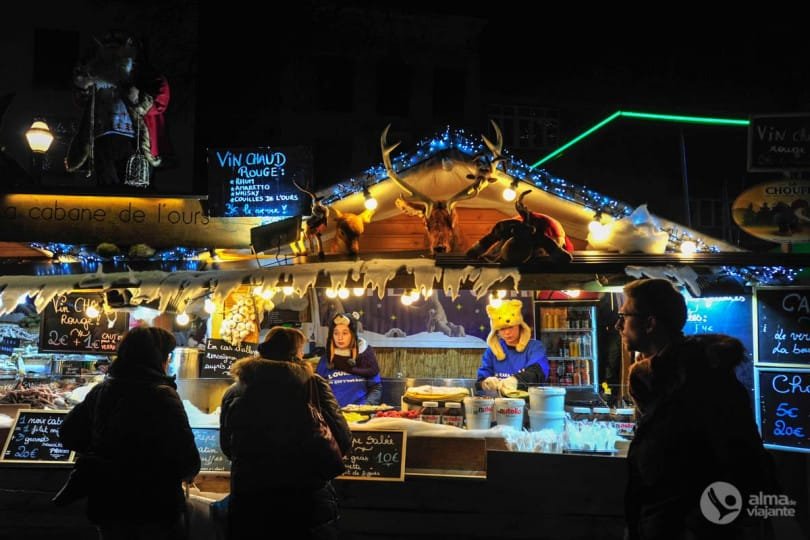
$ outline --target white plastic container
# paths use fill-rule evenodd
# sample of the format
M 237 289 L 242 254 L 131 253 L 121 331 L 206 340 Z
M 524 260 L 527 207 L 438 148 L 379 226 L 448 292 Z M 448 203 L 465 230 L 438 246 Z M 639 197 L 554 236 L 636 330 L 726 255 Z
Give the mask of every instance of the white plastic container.
M 466 424 L 467 429 L 489 429 L 492 425 L 494 401 L 492 398 L 478 397 L 465 397 L 463 400 L 464 411 Z
M 496 398 L 494 403 L 495 409 L 496 421 L 498 425 L 509 426 L 521 431 L 523 427 L 525 401 L 523 399 L 511 398 Z
M 529 415 L 530 427 L 531 431 L 539 431 L 545 429 L 550 429 L 558 433 L 562 433 L 565 428 L 565 421 L 566 413 L 563 411 L 555 411 L 551 412 L 537 411 L 531 408 L 528 413 Z
M 543 387 L 529 387 L 528 392 L 530 409 L 534 411 L 557 412 L 564 413 L 564 408 L 566 389 L 561 387 L 555 387 L 551 386 Z

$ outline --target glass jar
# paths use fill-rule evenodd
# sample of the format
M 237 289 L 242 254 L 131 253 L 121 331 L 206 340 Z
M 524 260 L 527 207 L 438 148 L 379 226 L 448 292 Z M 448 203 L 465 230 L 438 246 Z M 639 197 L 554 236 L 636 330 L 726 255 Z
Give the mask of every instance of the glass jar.
M 635 430 L 635 412 L 633 408 L 616 408 L 612 416 L 612 419 L 617 430 L 618 435 L 623 437 L 632 438 Z
M 446 408 L 441 418 L 441 424 L 450 425 L 461 428 L 463 425 L 463 419 L 461 403 L 457 402 L 446 402 L 445 405 Z
M 438 402 L 428 401 L 422 402 L 422 408 L 419 419 L 424 422 L 437 424 L 441 423 L 442 414 Z

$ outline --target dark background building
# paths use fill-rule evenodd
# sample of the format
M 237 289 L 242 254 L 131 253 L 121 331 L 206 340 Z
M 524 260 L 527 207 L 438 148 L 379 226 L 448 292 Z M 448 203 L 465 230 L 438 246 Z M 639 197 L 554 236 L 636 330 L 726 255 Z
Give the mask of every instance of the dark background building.
M 0 124 L 0 141 L 13 160 L 30 170 L 29 156 L 22 135 L 33 117 L 46 117 L 60 135 L 46 165 L 46 184 L 72 188 L 82 181 L 60 173 L 61 155 L 79 114 L 69 92 L 72 65 L 96 36 L 111 28 L 125 28 L 143 37 L 152 63 L 168 76 L 173 89 L 168 119 L 176 154 L 171 167 L 160 170 L 159 192 L 207 194 L 206 147 L 310 146 L 314 157 L 313 187 L 323 189 L 380 162 L 379 134 L 391 122 L 391 140 L 403 140 L 402 151 L 447 126 L 491 135 L 490 117 L 503 128 L 506 148 L 516 157 L 530 164 L 617 110 L 739 118 L 753 114 L 807 111 L 810 101 L 804 37 L 799 21 L 761 17 L 744 25 L 710 15 L 651 17 L 647 25 L 616 15 L 591 14 L 588 21 L 574 13 L 545 17 L 532 15 L 514 1 L 475 9 L 459 2 L 417 2 L 395 6 L 364 2 L 296 2 L 267 15 L 241 0 L 202 10 L 196 2 L 147 3 L 86 1 L 68 6 L 57 2 L 19 7 L 26 12 L 0 36 L 0 95 L 16 94 Z M 728 220 L 728 205 L 744 188 L 776 176 L 746 173 L 746 128 L 710 127 L 622 119 L 609 125 L 542 166 L 551 173 L 636 205 L 647 202 L 652 212 L 723 238 L 755 245 Z M 5 185 L 13 175 L 10 169 L 2 174 Z

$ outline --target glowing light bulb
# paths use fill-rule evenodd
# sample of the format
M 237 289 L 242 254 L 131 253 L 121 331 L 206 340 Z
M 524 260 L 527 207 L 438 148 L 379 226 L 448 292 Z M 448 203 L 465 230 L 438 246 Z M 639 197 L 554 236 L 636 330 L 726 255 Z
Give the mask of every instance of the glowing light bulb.
M 601 230 L 603 226 L 600 222 L 596 220 L 592 220 L 588 225 L 588 229 L 590 233 L 595 234 L 596 234 Z
M 352 294 L 353 292 L 354 296 L 363 296 L 365 292 L 365 288 L 357 287 L 356 287 L 352 289 Z
M 253 289 L 253 294 L 258 295 L 256 296 L 261 296 L 263 292 L 263 286 L 255 286 Z
M 502 195 L 503 199 L 508 202 L 514 201 L 515 200 L 517 195 L 515 190 L 511 187 L 507 187 L 507 188 L 503 190 Z
M 338 294 L 336 290 L 332 288 L 327 288 L 325 291 L 325 296 L 326 294 L 327 298 L 333 299 L 337 297 L 337 293 Z
M 206 298 L 204 302 L 204 311 L 209 314 L 213 314 L 216 310 L 216 303 L 209 298 Z
M 341 287 L 337 292 L 337 296 L 341 299 L 347 299 L 350 295 L 349 290 L 345 288 Z
M 409 296 L 411 295 L 403 294 L 400 298 L 401 303 L 406 306 L 413 304 L 414 300 Z
M 414 289 L 410 291 L 409 296 L 413 302 L 417 301 L 419 299 L 420 295 L 420 294 L 419 290 L 415 289 Z
M 270 299 L 274 296 L 276 291 L 275 288 L 269 288 L 267 289 L 266 289 L 262 292 L 261 297 L 266 300 Z
M 687 255 L 691 255 L 695 254 L 697 250 L 697 246 L 695 242 L 690 240 L 682 241 L 680 248 L 682 254 Z
M 190 320 L 190 318 L 188 314 L 184 312 L 182 312 L 176 315 L 176 321 L 179 325 L 184 326 L 188 324 Z
M 364 207 L 368 210 L 375 210 L 378 206 L 378 202 L 375 198 L 371 197 L 365 199 L 364 203 Z
M 294 293 L 294 287 L 290 285 L 286 285 L 281 288 L 283 294 L 286 296 L 290 295 Z

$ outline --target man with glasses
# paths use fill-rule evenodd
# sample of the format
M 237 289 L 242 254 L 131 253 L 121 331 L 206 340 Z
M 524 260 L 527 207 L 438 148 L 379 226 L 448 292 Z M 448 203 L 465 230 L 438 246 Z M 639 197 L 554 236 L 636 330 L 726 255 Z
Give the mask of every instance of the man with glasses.
M 654 539 L 759 538 L 766 520 L 751 521 L 743 511 L 730 523 L 722 519 L 735 509 L 741 510 L 750 492 L 774 493 L 772 465 L 758 434 L 748 393 L 735 377 L 735 366 L 746 360 L 741 342 L 733 337 L 715 334 L 684 336 L 682 330 L 688 317 L 685 300 L 669 281 L 664 279 L 644 279 L 631 282 L 624 287 L 625 300 L 619 311 L 616 327 L 628 349 L 637 355 L 629 373 L 629 391 L 636 405 L 638 418 L 636 432 L 628 452 L 629 477 L 625 502 L 629 540 Z M 713 483 L 718 481 L 733 485 L 742 495 L 740 500 L 722 499 L 723 507 L 711 507 Z

